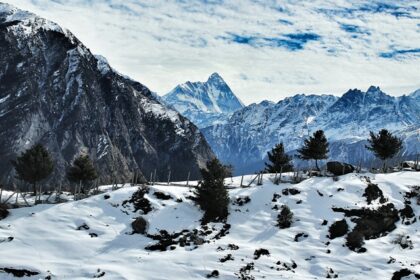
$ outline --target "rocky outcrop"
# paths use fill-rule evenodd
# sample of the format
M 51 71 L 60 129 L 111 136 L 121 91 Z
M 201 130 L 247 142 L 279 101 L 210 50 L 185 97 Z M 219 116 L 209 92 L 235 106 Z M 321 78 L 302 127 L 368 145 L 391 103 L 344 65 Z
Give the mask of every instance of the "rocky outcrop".
M 347 173 L 351 173 L 356 169 L 351 164 L 343 163 L 336 161 L 330 161 L 332 162 L 327 162 L 327 171 L 328 171 L 337 176 L 342 175 L 349 174 Z
M 166 177 L 170 168 L 172 180 L 185 179 L 190 171 L 192 179 L 199 177 L 199 169 L 213 154 L 207 143 L 195 125 L 171 109 L 160 103 L 147 87 L 120 74 L 111 68 L 103 57 L 96 57 L 74 36 L 68 31 L 53 23 L 27 12 L 19 10 L 6 4 L 0 4 L 0 156 L 2 160 L 0 167 L 0 179 L 7 183 L 14 180 L 14 172 L 10 162 L 19 153 L 36 143 L 42 143 L 52 153 L 55 163 L 55 170 L 49 182 L 63 181 L 66 168 L 73 159 L 81 153 L 88 153 L 93 160 L 100 176 L 100 183 L 108 183 L 114 180 L 121 182 L 129 180 L 133 172 L 143 173 L 147 179 L 156 168 L 157 179 Z

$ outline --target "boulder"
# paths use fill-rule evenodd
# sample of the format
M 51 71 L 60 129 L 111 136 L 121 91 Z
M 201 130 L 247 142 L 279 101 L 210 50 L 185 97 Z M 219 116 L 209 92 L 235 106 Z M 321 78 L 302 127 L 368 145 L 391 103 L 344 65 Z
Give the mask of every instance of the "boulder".
M 332 161 L 327 163 L 327 170 L 333 174 L 337 176 L 340 175 L 349 174 L 347 173 L 352 173 L 355 169 L 353 165 L 336 161 Z
M 148 225 L 146 220 L 142 217 L 137 217 L 132 223 L 133 233 L 144 234 L 146 233 L 147 229 L 147 225 Z

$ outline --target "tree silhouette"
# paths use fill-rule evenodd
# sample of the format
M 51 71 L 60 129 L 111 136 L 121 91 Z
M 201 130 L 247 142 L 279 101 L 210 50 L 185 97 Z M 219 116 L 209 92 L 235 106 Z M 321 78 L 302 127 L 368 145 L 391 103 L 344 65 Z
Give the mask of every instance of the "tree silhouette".
M 81 183 L 84 185 L 90 181 L 95 180 L 98 176 L 93 164 L 88 155 L 81 155 L 75 159 L 73 163 L 70 167 L 67 172 L 67 179 L 72 182 Z
M 371 131 L 370 134 L 370 138 L 368 139 L 369 145 L 366 145 L 366 148 L 374 153 L 375 157 L 379 158 L 379 159 L 383 160 L 383 167 L 384 173 L 386 170 L 386 163 L 387 159 L 393 158 L 402 148 L 403 144 L 401 139 L 395 136 L 386 129 L 381 129 L 377 135 Z
M 24 152 L 14 160 L 13 159 L 12 163 L 17 173 L 17 178 L 18 178 L 32 184 L 34 194 L 36 197 L 37 191 L 37 183 L 42 180 L 48 177 L 52 173 L 54 166 L 54 164 L 48 151 L 40 144 L 36 144 L 29 149 Z
M 196 197 L 196 201 L 200 208 L 205 212 L 202 221 L 203 224 L 210 222 L 224 221 L 228 215 L 229 198 L 228 193 L 224 185 L 224 179 L 232 174 L 229 167 L 221 164 L 217 157 L 207 162 L 206 167 L 200 170 L 203 178 L 202 182 L 197 188 L 195 192 Z
M 320 171 L 317 161 L 319 160 L 328 158 L 329 146 L 328 142 L 324 134 L 323 130 L 319 130 L 315 132 L 309 138 L 304 140 L 304 144 L 303 147 L 297 150 L 299 154 L 298 157 L 301 159 L 306 160 L 315 159 L 316 169 Z
M 293 157 L 291 157 L 285 153 L 283 143 L 280 143 L 275 145 L 271 151 L 272 152 L 267 152 L 267 154 L 268 158 L 271 163 L 265 163 L 266 167 L 266 169 L 269 173 L 286 172 L 293 171 L 293 166 L 291 162 L 292 158 Z

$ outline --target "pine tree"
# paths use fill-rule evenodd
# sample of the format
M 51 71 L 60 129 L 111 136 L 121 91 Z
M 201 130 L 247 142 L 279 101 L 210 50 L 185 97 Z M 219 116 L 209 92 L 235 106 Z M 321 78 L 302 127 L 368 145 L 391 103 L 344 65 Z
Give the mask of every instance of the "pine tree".
M 320 170 L 317 161 L 319 160 L 328 158 L 329 146 L 328 142 L 324 134 L 323 130 L 318 130 L 311 136 L 307 139 L 304 140 L 304 146 L 297 150 L 299 154 L 299 158 L 306 160 L 313 159 L 315 160 L 316 168 L 318 170 Z
M 95 180 L 98 176 L 93 164 L 88 155 L 81 155 L 75 159 L 72 166 L 68 169 L 67 174 L 67 179 L 72 182 L 79 183 L 79 184 L 83 183 L 83 185 L 89 182 L 90 181 Z
M 370 134 L 370 139 L 368 139 L 369 145 L 366 145 L 366 148 L 374 153 L 375 156 L 383 161 L 383 168 L 386 172 L 386 161 L 391 158 L 395 156 L 402 148 L 403 144 L 401 139 L 393 135 L 387 129 L 382 129 L 377 135 L 371 131 Z
M 54 164 L 48 151 L 40 144 L 36 144 L 29 149 L 24 152 L 14 160 L 12 162 L 17 174 L 17 178 L 18 178 L 32 184 L 34 194 L 36 197 L 37 191 L 37 183 L 46 178 L 53 172 Z
M 270 151 L 272 152 L 267 152 L 267 154 L 268 158 L 271 163 L 265 163 L 266 167 L 266 171 L 270 173 L 287 172 L 293 171 L 293 166 L 291 162 L 292 158 L 288 155 L 285 153 L 283 143 L 279 143 L 281 144 L 276 144 L 274 148 Z
M 202 223 L 205 224 L 211 222 L 225 221 L 228 215 L 229 196 L 224 184 L 224 179 L 232 174 L 229 167 L 221 164 L 217 157 L 207 162 L 206 168 L 200 170 L 203 178 L 202 182 L 197 188 L 195 192 L 196 198 L 196 202 L 205 213 L 202 219 Z

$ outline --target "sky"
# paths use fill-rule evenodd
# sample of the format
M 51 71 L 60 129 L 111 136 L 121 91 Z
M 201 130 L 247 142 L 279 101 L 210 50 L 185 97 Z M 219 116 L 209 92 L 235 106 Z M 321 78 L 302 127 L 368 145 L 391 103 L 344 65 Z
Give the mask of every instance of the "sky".
M 179 0 L 175 1 L 149 0 L 1 0 L 54 21 L 73 32 L 93 53 L 105 56 L 113 68 L 148 86 L 151 90 L 161 95 L 166 94 L 178 84 L 188 81 L 205 81 L 212 72 L 218 72 L 245 104 L 267 100 L 277 101 L 297 93 L 309 93 L 341 95 L 350 88 L 366 89 L 371 85 L 380 86 L 387 94 L 398 95 L 407 94 L 420 88 L 420 1 L 389 1 L 299 0 L 290 1 L 250 0 Z

